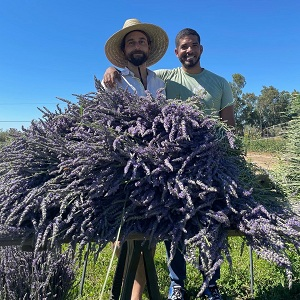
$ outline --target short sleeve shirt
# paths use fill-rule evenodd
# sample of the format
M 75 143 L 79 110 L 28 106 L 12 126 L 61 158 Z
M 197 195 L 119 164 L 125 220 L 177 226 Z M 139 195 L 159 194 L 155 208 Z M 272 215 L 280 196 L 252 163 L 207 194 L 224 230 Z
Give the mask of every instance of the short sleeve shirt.
M 228 82 L 224 78 L 205 69 L 200 74 L 189 74 L 179 67 L 174 69 L 166 69 L 156 70 L 155 73 L 166 83 L 166 95 L 168 99 L 178 99 L 185 100 L 193 96 L 197 95 L 201 97 L 205 106 L 204 111 L 209 114 L 218 112 L 224 108 L 233 105 L 234 102 L 231 88 Z

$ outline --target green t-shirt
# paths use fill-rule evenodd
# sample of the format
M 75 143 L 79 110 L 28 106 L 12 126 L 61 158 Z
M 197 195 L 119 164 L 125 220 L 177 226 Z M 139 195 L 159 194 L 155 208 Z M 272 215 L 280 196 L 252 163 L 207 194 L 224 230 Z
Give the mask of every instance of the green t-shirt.
M 156 70 L 155 73 L 166 83 L 166 95 L 168 99 L 178 99 L 185 100 L 192 96 L 198 95 L 202 98 L 205 106 L 204 109 L 207 114 L 216 113 L 228 106 L 233 105 L 234 102 L 230 85 L 224 78 L 204 69 L 200 74 L 190 74 L 183 71 L 181 67 L 173 69 L 164 69 Z

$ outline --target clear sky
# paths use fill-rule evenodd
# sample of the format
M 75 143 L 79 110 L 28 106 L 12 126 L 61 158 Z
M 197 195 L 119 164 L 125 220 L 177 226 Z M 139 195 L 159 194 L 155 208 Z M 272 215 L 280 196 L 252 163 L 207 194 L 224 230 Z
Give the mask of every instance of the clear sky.
M 150 69 L 179 67 L 179 62 L 174 53 L 174 40 L 177 32 L 186 27 L 193 28 L 200 33 L 204 50 L 201 60 L 201 66 L 224 77 L 231 82 L 233 73 L 240 73 L 245 77 L 247 83 L 243 91 L 259 95 L 263 86 L 273 86 L 280 91 L 300 91 L 300 0 L 206 0 L 182 1 L 174 0 L 126 1 L 116 0 L 112 1 L 98 0 L 1 0 L 0 11 L 0 129 L 28 127 L 31 120 L 40 118 L 42 114 L 37 108 L 44 106 L 53 111 L 58 103 L 64 104 L 55 97 L 76 101 L 74 94 L 83 94 L 94 91 L 94 76 L 101 79 L 106 68 L 111 65 L 104 53 L 105 42 L 110 36 L 122 28 L 126 19 L 137 18 L 143 22 L 156 24 L 164 29 L 169 35 L 170 43 L 166 55 Z

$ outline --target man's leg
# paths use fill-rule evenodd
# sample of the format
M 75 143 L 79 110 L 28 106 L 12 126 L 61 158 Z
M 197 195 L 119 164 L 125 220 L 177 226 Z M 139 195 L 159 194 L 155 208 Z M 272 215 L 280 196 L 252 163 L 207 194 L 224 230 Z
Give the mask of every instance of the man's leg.
M 220 267 L 218 267 L 215 272 L 215 273 L 209 283 L 210 286 L 214 286 L 217 285 L 217 280 L 221 279 L 220 278 Z
M 186 278 L 186 262 L 184 258 L 184 256 L 181 250 L 177 248 L 174 257 L 168 266 L 169 272 L 169 276 L 171 280 L 171 282 L 169 292 L 168 299 L 184 299 L 185 290 L 184 289 L 184 282 Z M 165 241 L 168 262 L 170 257 L 171 243 L 170 241 Z M 175 293 L 177 295 L 174 297 Z
M 223 299 L 221 294 L 219 291 L 217 284 L 217 280 L 221 279 L 220 278 L 220 267 L 218 267 L 215 272 L 215 273 L 209 283 L 209 285 L 204 292 L 204 295 L 206 295 L 208 299 L 217 300 L 221 300 Z
M 173 258 L 168 267 L 169 271 L 169 276 L 171 280 L 171 285 L 179 285 L 183 287 L 184 287 L 184 281 L 186 278 L 186 262 L 184 258 L 184 256 L 181 250 L 177 248 L 175 254 L 174 258 Z M 167 259 L 169 260 L 170 256 L 171 242 L 169 241 L 165 241 L 165 244 L 167 252 Z
M 143 255 L 141 252 L 138 266 L 136 272 L 132 290 L 131 299 L 132 300 L 142 300 L 142 296 L 146 283 L 146 277 L 144 264 Z M 118 241 L 114 243 L 113 242 L 113 247 L 116 247 L 116 254 L 118 258 L 120 254 L 120 250 L 121 246 L 119 241 Z M 155 251 L 156 247 L 155 247 L 151 249 L 151 251 L 153 256 L 155 255 Z M 132 244 L 129 243 L 128 247 L 132 247 Z M 125 263 L 126 265 L 127 263 L 127 259 Z
M 143 254 L 141 254 L 140 257 L 139 262 L 136 273 L 135 278 L 133 285 L 132 292 L 131 300 L 142 300 L 142 296 L 146 283 L 146 277 L 144 263 L 143 258 Z
M 146 284 L 146 278 L 145 267 L 144 263 L 143 254 L 141 253 L 138 266 L 137 269 L 134 282 L 133 284 L 131 300 L 142 300 L 142 295 L 144 291 Z M 156 247 L 152 247 L 154 248 L 151 248 L 151 253 L 154 258 Z

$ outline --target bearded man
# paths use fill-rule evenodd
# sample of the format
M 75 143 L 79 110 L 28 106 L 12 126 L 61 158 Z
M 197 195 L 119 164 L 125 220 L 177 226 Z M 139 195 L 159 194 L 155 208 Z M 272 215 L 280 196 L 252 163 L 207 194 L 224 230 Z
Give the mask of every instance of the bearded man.
M 109 87 L 103 79 L 102 84 L 106 89 L 113 90 L 120 87 L 134 94 L 141 96 L 146 96 L 146 90 L 156 97 L 157 90 L 162 90 L 164 94 L 165 83 L 161 79 L 157 77 L 155 73 L 147 68 L 160 60 L 165 53 L 168 47 L 168 37 L 164 30 L 155 25 L 143 23 L 136 19 L 128 19 L 124 24 L 123 28 L 112 36 L 106 43 L 105 48 L 105 52 L 108 59 L 111 62 L 116 66 L 124 69 L 119 71 L 120 79 L 114 86 Z
M 142 23 L 137 19 L 129 19 L 124 22 L 123 28 L 109 38 L 105 45 L 105 53 L 109 61 L 118 67 L 124 68 L 120 71 L 118 70 L 119 81 L 112 86 L 108 86 L 106 81 L 102 79 L 102 84 L 105 89 L 112 91 L 116 89 L 121 88 L 139 96 L 145 96 L 149 92 L 154 98 L 159 92 L 165 95 L 165 83 L 152 71 L 147 68 L 159 61 L 163 56 L 168 48 L 169 40 L 165 31 L 158 26 L 146 23 Z M 131 300 L 142 300 L 142 296 L 146 282 L 146 277 L 143 259 L 143 255 L 141 254 L 132 290 Z M 155 251 L 155 246 L 152 250 L 153 256 Z

